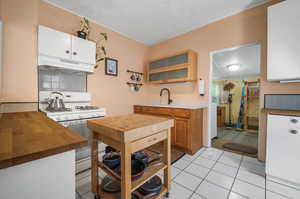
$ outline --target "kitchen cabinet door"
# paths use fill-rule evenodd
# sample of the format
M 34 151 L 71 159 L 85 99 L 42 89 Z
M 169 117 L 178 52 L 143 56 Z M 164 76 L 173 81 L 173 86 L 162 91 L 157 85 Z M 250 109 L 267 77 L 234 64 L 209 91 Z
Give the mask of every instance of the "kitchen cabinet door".
M 70 60 L 71 58 L 71 36 L 68 34 L 51 29 L 43 26 L 39 26 L 38 35 L 38 46 L 39 54 L 42 55 L 56 58 L 60 58 Z
M 72 60 L 75 61 L 83 63 L 92 64 L 96 64 L 96 45 L 94 42 L 86 40 L 76 37 L 72 36 Z
M 147 77 L 148 83 L 156 84 L 178 82 L 195 81 L 197 78 L 197 53 L 191 50 L 187 50 L 183 52 L 176 53 L 176 55 L 168 56 L 158 59 L 150 61 L 148 66 L 147 73 L 148 73 Z
M 300 117 L 289 116 L 273 115 L 268 115 L 267 128 L 267 148 L 266 171 L 267 175 L 292 182 L 300 184 L 300 177 L 299 173 L 300 163 L 299 153 L 300 149 Z
M 268 60 L 267 79 L 270 81 L 289 80 L 293 80 L 300 79 L 300 35 L 300 28 L 299 24 L 300 14 L 300 0 L 288 0 L 272 6 L 268 7 Z
M 188 119 L 176 118 L 175 121 L 175 132 L 176 130 L 175 137 L 175 145 L 182 148 L 189 148 L 187 147 L 188 143 L 188 137 L 189 121 Z

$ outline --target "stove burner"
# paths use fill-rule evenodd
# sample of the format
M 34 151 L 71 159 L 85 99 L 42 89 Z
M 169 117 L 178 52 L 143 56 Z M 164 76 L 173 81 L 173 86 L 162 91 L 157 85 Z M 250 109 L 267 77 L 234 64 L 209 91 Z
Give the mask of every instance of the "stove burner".
M 46 110 L 52 113 L 57 112 L 69 112 L 73 110 L 71 108 L 67 108 L 53 109 L 47 108 Z
M 78 110 L 91 110 L 100 109 L 96 106 L 76 106 L 75 108 Z

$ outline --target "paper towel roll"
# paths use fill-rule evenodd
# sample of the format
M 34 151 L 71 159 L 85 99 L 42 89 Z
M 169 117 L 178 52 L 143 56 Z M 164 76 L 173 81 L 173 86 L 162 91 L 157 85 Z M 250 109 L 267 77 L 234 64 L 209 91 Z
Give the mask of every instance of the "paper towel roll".
M 205 81 L 200 79 L 199 81 L 198 79 L 198 84 L 199 94 L 200 96 L 204 96 L 205 94 Z

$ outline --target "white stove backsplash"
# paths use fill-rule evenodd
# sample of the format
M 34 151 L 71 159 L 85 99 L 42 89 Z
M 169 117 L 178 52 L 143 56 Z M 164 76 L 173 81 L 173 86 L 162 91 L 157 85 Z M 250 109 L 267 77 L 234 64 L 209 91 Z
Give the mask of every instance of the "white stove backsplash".
M 87 73 L 86 72 L 76 71 L 64 69 L 59 69 L 54 67 L 48 66 L 41 66 L 39 67 L 38 68 L 38 75 L 39 79 L 38 80 L 39 90 L 42 91 L 57 91 L 57 90 L 61 91 L 82 92 L 86 92 Z

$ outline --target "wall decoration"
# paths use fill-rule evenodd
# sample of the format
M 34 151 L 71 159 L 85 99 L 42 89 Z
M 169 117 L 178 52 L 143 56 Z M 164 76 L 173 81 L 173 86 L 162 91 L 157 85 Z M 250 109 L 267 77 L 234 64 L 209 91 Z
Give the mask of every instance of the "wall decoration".
M 138 83 L 142 81 L 142 79 L 143 73 L 129 70 L 126 71 L 130 74 L 130 78 L 131 82 L 127 82 L 127 83 L 130 87 L 132 91 L 138 92 L 143 85 L 142 83 Z
M 86 18 L 82 18 L 81 21 L 80 29 L 81 30 L 77 31 L 77 36 L 80 38 L 84 39 L 88 39 L 88 36 L 90 31 L 89 20 Z
M 103 44 L 102 46 L 103 41 L 107 41 L 108 39 L 107 33 L 100 33 L 100 37 L 96 40 L 96 63 L 97 61 L 95 68 L 97 68 L 100 62 L 104 60 L 105 59 L 107 54 L 106 49 L 104 46 Z
M 118 60 L 110 58 L 105 58 L 105 73 L 106 75 L 117 76 L 118 74 Z

